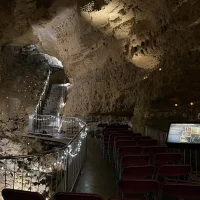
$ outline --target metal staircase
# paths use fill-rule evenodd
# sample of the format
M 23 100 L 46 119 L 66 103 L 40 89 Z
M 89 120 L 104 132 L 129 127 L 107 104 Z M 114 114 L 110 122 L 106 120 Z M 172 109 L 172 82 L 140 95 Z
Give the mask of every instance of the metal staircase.
M 30 125 L 29 132 L 37 135 L 38 134 L 40 135 L 41 133 L 47 136 L 52 136 L 58 134 L 60 129 L 61 123 L 61 119 L 59 114 L 62 107 L 64 106 L 67 89 L 68 84 L 53 84 L 49 86 L 42 104 L 39 106 L 41 107 L 40 112 L 35 113 L 31 116 L 29 116 L 29 121 Z
M 42 113 L 42 115 L 51 115 L 58 116 L 59 114 L 60 109 L 62 104 L 64 103 L 63 98 L 65 97 L 63 97 L 66 92 L 66 87 L 61 84 L 55 84 L 51 85 L 49 93 L 47 96 L 47 97 L 43 106 Z

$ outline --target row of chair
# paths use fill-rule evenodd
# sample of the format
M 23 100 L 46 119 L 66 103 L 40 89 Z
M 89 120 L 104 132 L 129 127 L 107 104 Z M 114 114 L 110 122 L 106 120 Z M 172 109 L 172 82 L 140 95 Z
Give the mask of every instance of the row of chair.
M 175 152 L 168 152 L 166 147 L 158 146 L 158 141 L 150 138 L 149 136 L 143 136 L 138 133 L 135 134 L 126 128 L 113 128 L 105 128 L 102 133 L 101 140 L 102 151 L 106 150 L 109 160 L 114 163 L 120 179 L 117 183 L 119 195 L 119 197 L 123 197 L 127 195 L 134 195 L 140 193 L 144 195 L 151 193 L 158 197 L 161 193 L 165 193 L 165 185 L 170 184 L 176 184 L 177 187 L 181 183 L 181 187 L 187 187 L 192 188 L 192 186 L 196 187 L 196 185 L 189 185 L 185 182 L 190 179 L 191 172 L 192 170 L 190 165 L 185 165 L 181 164 L 182 158 L 182 154 Z
M 119 178 L 120 179 L 117 183 L 117 190 L 119 194 L 119 197 L 110 199 L 111 200 L 129 200 L 125 198 L 134 199 L 137 197 L 137 199 L 165 199 L 166 194 L 178 198 L 200 198 L 200 186 L 191 184 L 183 183 L 184 179 L 179 178 L 184 175 L 185 181 L 189 178 L 191 171 L 191 166 L 187 165 L 175 164 L 181 162 L 181 155 L 178 153 L 168 153 L 166 147 L 152 146 L 141 146 L 137 145 L 129 146 L 120 146 L 118 149 L 117 142 L 118 142 L 115 137 L 112 148 L 110 148 L 110 155 L 112 155 L 112 160 L 115 164 L 117 162 L 120 169 Z M 43 196 L 37 193 L 15 190 L 5 189 L 1 192 L 4 199 L 5 200 L 21 199 L 38 200 L 44 200 Z M 89 193 L 88 194 L 78 193 L 68 193 L 58 193 L 51 199 L 60 200 L 103 200 L 103 198 L 98 195 Z M 122 130 L 128 133 L 123 128 L 115 128 L 114 129 L 119 132 Z M 123 165 L 123 158 L 127 165 Z M 171 180 L 168 178 L 173 178 L 173 182 L 168 182 Z M 178 156 L 175 156 L 177 160 L 174 160 L 174 154 Z M 150 138 L 146 140 L 151 140 Z
M 174 164 L 172 165 L 164 165 L 158 168 L 158 169 L 151 165 L 135 166 L 127 167 L 122 170 L 120 174 L 120 180 L 126 180 L 145 179 L 153 179 L 158 180 L 163 184 L 167 182 L 169 182 L 170 179 L 173 179 L 173 181 L 190 180 L 191 172 L 192 170 L 190 165 L 184 164 L 182 164 L 178 165 Z
M 152 197 L 152 199 L 160 199 L 158 200 L 164 199 L 168 200 L 171 197 L 175 197 L 181 199 L 187 198 L 192 199 L 200 199 L 200 185 L 187 184 L 175 183 L 167 183 L 164 185 L 160 185 L 159 181 L 151 180 L 141 180 L 125 181 L 121 180 L 117 183 L 119 190 L 119 198 L 112 198 L 108 200 L 127 200 L 126 195 L 131 195 L 135 194 L 139 195 L 143 194 L 147 197 Z M 2 189 L 2 195 L 5 200 L 11 200 L 15 199 L 26 200 L 45 200 L 45 198 L 40 194 L 36 192 L 8 189 Z M 104 200 L 101 196 L 95 194 L 89 193 L 83 193 L 63 192 L 59 192 L 54 195 L 54 200 Z
M 107 132 L 108 134 L 109 133 L 108 141 L 104 140 L 103 141 L 103 152 L 105 147 L 109 148 L 108 149 L 109 160 L 114 162 L 116 167 L 116 169 L 118 169 L 126 167 L 133 165 L 147 165 L 149 164 L 159 166 L 170 163 L 180 163 L 182 158 L 181 154 L 177 153 L 167 153 L 167 147 L 157 146 L 157 140 L 154 140 L 147 136 L 140 136 L 133 134 L 129 133 L 129 135 L 124 136 L 124 132 L 120 133 L 121 129 L 119 129 L 117 134 L 112 132 L 108 128 L 108 132 L 104 129 L 103 135 L 104 137 Z M 131 131 L 126 130 L 129 132 Z
M 191 184 L 179 183 L 169 183 L 161 184 L 156 180 L 129 180 L 131 181 L 125 180 L 119 180 L 117 184 L 118 188 L 119 196 L 121 198 L 129 198 L 133 199 L 136 194 L 138 198 L 153 199 L 157 199 L 159 200 L 164 199 L 168 200 L 170 197 L 174 197 L 182 199 L 184 198 L 188 198 L 191 200 L 191 198 L 199 199 L 200 195 L 200 185 Z

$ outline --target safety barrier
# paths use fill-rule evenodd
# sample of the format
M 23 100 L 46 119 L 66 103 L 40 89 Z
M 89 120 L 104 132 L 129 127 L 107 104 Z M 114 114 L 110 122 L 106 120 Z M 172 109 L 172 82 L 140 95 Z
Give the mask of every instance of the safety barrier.
M 158 141 L 159 145 L 164 146 L 165 146 L 166 139 L 167 133 L 165 132 L 150 128 L 151 127 L 145 126 L 144 132 L 146 136 L 150 136 L 151 138 L 159 140 Z
M 182 163 L 184 164 L 188 164 L 192 166 L 193 172 L 189 182 L 196 183 L 200 184 L 200 150 L 198 149 L 185 149 L 171 148 L 168 150 L 174 152 L 178 152 L 182 153 L 183 157 Z M 166 140 L 167 134 L 168 133 L 154 129 L 151 128 L 146 126 L 145 129 L 145 135 L 146 135 L 158 140 L 159 141 L 159 145 L 163 146 L 167 145 L 165 144 Z
M 49 81 L 50 79 L 51 71 L 49 70 L 46 81 L 45 81 L 43 90 L 41 94 L 37 105 L 36 106 L 35 110 L 34 115 L 40 114 L 42 107 L 42 105 L 44 101 L 46 98 L 47 93 L 49 88 Z
M 72 190 L 77 178 L 80 171 L 85 154 L 86 150 L 86 142 L 87 130 L 86 123 L 82 121 L 77 118 L 68 118 L 64 119 L 68 122 L 69 127 L 73 127 L 73 129 L 69 128 L 67 134 L 73 138 L 69 141 L 68 139 L 61 139 L 59 143 L 65 143 L 64 147 L 59 147 L 53 150 L 46 152 L 36 154 L 32 155 L 20 156 L 16 156 L 0 157 L 0 189 L 6 188 L 10 188 L 38 192 L 44 195 L 45 199 L 50 199 L 55 192 L 62 191 L 70 191 Z M 43 139 L 48 140 L 47 137 Z
M 47 136 L 56 137 L 59 133 L 59 136 L 69 137 L 75 133 L 77 133 L 82 125 L 83 127 L 81 120 L 77 118 L 73 117 L 63 117 L 51 115 L 38 115 L 31 119 L 31 121 L 33 121 L 28 124 L 32 124 L 29 128 L 29 133 L 37 134 L 41 135 L 42 133 Z M 30 120 L 30 115 L 29 118 Z

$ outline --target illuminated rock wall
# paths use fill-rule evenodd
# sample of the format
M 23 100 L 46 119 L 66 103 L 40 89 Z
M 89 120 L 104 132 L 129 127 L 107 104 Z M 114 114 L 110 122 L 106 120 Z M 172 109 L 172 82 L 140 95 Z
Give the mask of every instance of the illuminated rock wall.
M 153 103 L 163 101 L 162 106 L 173 105 L 175 101 L 182 105 L 182 98 L 185 102 L 199 99 L 198 92 L 198 83 L 194 83 L 196 90 L 191 84 L 196 80 L 199 73 L 198 59 L 199 57 L 199 14 L 200 2 L 197 0 L 188 1 L 176 0 L 169 1 L 165 0 L 161 1 L 152 0 L 148 1 L 131 0 L 93 1 L 88 0 L 73 2 L 59 0 L 50 2 L 46 5 L 44 1 L 34 1 L 29 2 L 19 1 L 8 8 L 6 3 L 0 4 L 2 8 L 0 26 L 6 32 L 1 32 L 2 37 L 1 44 L 8 43 L 12 45 L 16 45 L 35 44 L 39 50 L 56 57 L 62 61 L 66 74 L 73 85 L 72 89 L 68 97 L 68 101 L 65 108 L 65 115 L 75 115 L 92 113 L 103 114 L 117 113 L 123 115 L 134 115 L 133 121 L 139 124 L 145 123 L 145 118 L 153 107 Z M 190 95 L 190 99 L 185 98 L 192 88 L 194 92 Z M 177 90 L 173 90 L 174 86 L 180 91 L 185 89 L 185 92 L 180 94 Z M 28 5 L 28 9 L 24 11 L 23 7 Z M 189 85 L 186 80 L 190 80 Z

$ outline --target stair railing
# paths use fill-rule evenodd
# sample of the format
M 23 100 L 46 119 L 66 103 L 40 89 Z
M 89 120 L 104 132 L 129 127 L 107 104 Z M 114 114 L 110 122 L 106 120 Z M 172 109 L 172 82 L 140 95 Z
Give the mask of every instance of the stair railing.
M 39 99 L 38 104 L 36 106 L 35 110 L 33 114 L 29 115 L 29 121 L 28 123 L 29 133 L 33 132 L 34 128 L 34 119 L 37 118 L 37 117 L 40 113 L 41 112 L 42 104 L 46 98 L 49 87 L 49 83 L 51 72 L 50 70 L 49 70 L 46 81 L 44 83 L 44 87 Z
M 46 81 L 45 80 L 43 91 L 41 94 L 37 105 L 36 104 L 35 112 L 36 116 L 38 113 L 39 115 L 41 111 L 41 107 L 43 102 L 46 98 L 49 87 L 49 83 L 51 72 L 50 70 L 49 70 Z
M 80 172 L 81 168 L 86 152 L 86 148 L 87 124 L 83 121 L 77 118 L 71 117 L 66 117 L 62 119 L 62 120 L 68 123 L 68 127 L 73 127 L 67 129 L 66 135 L 71 135 L 73 139 L 66 139 L 62 138 L 59 140 L 53 140 L 45 138 L 39 139 L 55 144 L 56 148 L 46 151 L 29 155 L 7 156 L 0 156 L 0 173 L 1 177 L 0 192 L 1 192 L 3 188 L 10 188 L 14 189 L 30 191 L 34 192 L 38 192 L 43 195 L 46 200 L 53 199 L 54 194 L 57 192 L 61 192 L 72 191 L 77 179 Z M 29 141 L 29 137 L 27 137 L 28 140 L 23 142 L 27 142 L 27 146 L 30 145 Z M 2 199 L 1 194 L 0 199 Z

